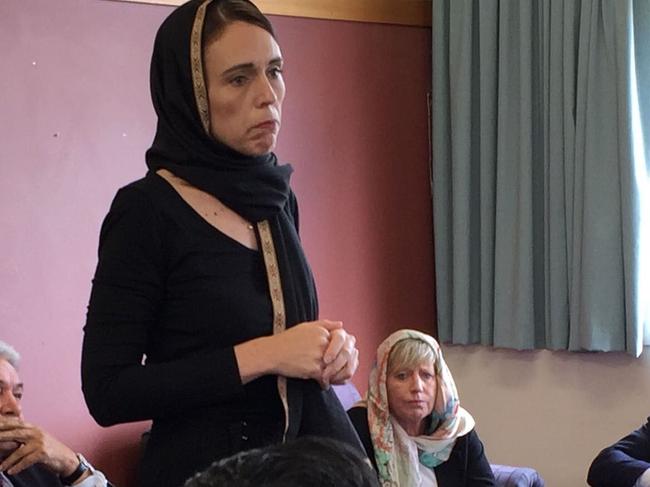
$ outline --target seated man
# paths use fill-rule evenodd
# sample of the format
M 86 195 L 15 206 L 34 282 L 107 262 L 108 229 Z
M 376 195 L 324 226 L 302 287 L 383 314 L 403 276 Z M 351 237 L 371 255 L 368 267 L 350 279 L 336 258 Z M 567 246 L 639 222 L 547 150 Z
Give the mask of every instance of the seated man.
M 278 444 L 263 448 L 246 451 L 216 462 L 203 472 L 196 475 L 185 483 L 185 487 L 299 487 L 308 486 L 331 487 L 379 487 L 376 474 L 367 461 L 357 450 L 346 444 L 330 438 L 305 436 L 282 444 Z
M 612 445 L 602 450 L 593 461 L 589 470 L 587 481 L 591 487 L 650 487 L 650 417 L 646 424 Z
M 0 487 L 58 487 L 65 486 L 86 487 L 103 487 L 110 486 L 101 472 L 95 469 L 81 456 L 38 427 L 23 421 L 20 402 L 22 397 L 23 385 L 19 379 L 17 371 L 19 354 L 9 345 L 0 340 Z

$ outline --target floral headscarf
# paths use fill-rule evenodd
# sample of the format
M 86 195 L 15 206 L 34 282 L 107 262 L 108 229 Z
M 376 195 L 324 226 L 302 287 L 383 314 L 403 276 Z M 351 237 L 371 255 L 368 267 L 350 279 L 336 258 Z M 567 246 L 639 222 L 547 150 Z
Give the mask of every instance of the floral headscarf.
M 413 330 L 404 329 L 393 333 L 378 346 L 376 361 L 370 374 L 367 402 L 369 426 L 380 480 L 383 486 L 392 486 L 411 487 L 420 485 L 421 479 L 418 463 L 430 468 L 434 468 L 448 459 L 455 444 L 456 438 L 466 434 L 472 430 L 475 424 L 473 417 L 464 409 L 460 407 L 458 395 L 454 380 L 444 360 L 438 343 L 429 335 Z M 430 418 L 430 427 L 424 435 L 413 437 L 409 436 L 389 412 L 386 382 L 390 352 L 397 343 L 406 339 L 416 339 L 428 344 L 434 352 L 434 366 L 437 382 L 436 396 Z

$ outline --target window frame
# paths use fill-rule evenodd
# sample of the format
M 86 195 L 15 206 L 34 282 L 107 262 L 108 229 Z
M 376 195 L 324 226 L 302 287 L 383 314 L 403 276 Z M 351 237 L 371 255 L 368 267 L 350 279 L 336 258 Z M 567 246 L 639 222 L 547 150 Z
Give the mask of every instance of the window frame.
M 332 20 L 341 20 L 391 24 L 426 27 L 431 27 L 432 0 L 378 0 L 252 0 L 264 14 Z M 110 0 L 125 2 L 177 6 L 185 2 L 187 0 Z

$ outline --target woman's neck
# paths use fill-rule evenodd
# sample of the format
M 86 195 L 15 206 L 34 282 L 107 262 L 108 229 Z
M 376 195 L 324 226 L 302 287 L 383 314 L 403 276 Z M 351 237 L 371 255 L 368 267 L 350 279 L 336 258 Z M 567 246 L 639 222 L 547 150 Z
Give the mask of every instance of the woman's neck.
M 425 430 L 425 423 L 424 419 L 419 421 L 405 424 L 399 423 L 402 428 L 409 436 L 414 437 L 419 436 L 423 434 Z

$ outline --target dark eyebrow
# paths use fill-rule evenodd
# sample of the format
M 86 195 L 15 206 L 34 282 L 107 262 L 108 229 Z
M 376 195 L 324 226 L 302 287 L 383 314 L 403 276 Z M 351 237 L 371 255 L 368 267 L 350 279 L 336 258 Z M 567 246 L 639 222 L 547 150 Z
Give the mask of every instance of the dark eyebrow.
M 222 73 L 222 77 L 226 77 L 230 74 L 237 71 L 250 71 L 254 70 L 254 64 L 252 63 L 241 63 L 243 64 L 238 64 L 231 67 L 226 70 Z
M 222 77 L 226 77 L 231 74 L 238 71 L 254 71 L 255 67 L 254 63 L 242 63 L 233 66 L 224 71 L 221 75 Z M 276 57 L 269 61 L 268 65 L 281 65 L 284 60 L 280 57 Z

